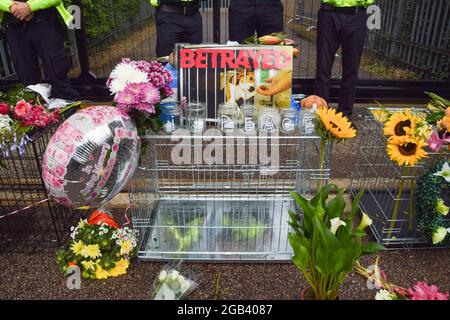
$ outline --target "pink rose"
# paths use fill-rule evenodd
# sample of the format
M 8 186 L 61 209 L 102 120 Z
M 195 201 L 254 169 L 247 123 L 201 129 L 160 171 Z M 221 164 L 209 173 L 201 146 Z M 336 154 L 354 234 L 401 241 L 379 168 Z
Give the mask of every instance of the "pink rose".
M 119 145 L 117 144 L 113 144 L 112 149 L 114 152 L 117 152 L 119 148 Z

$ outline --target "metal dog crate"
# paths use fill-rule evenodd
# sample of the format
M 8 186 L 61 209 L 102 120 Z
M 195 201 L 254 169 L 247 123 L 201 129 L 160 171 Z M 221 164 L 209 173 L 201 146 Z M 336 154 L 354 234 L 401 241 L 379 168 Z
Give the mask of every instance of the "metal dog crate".
M 164 135 L 150 135 L 143 138 L 147 140 L 149 147 L 131 182 L 130 197 L 133 204 L 133 225 L 140 233 L 139 257 L 143 259 L 171 259 L 252 261 L 287 260 L 291 258 L 291 249 L 287 239 L 288 229 L 288 210 L 295 208 L 289 192 L 296 191 L 306 196 L 312 195 L 318 186 L 329 178 L 328 160 L 324 169 L 319 169 L 319 137 L 281 136 L 268 138 L 271 154 L 279 150 L 279 162 L 269 168 L 261 161 L 261 147 L 265 144 L 260 137 L 235 134 L 224 136 L 217 130 L 218 136 L 204 135 L 191 136 L 187 131 L 174 136 Z M 215 147 L 223 153 L 223 163 L 211 163 L 200 155 L 209 147 L 210 139 L 214 139 Z M 189 153 L 184 164 L 174 160 L 173 153 L 180 145 L 183 140 L 185 151 Z M 257 149 L 257 162 L 253 156 Z
M 38 250 L 55 249 L 69 234 L 69 227 L 76 219 L 78 212 L 61 206 L 50 200 L 40 203 L 42 200 L 46 200 L 49 196 L 42 181 L 41 174 L 42 157 L 49 140 L 56 129 L 55 125 L 46 131 L 38 132 L 31 136 L 32 141 L 27 144 L 22 153 L 17 150 L 0 150 L 0 252 L 25 252 L 32 253 Z
M 418 164 L 406 173 L 390 159 L 386 151 L 386 139 L 383 133 L 383 124 L 377 120 L 372 111 L 382 109 L 376 108 L 369 108 L 360 127 L 359 134 L 361 135 L 357 153 L 357 160 L 354 166 L 350 190 L 354 196 L 361 189 L 365 190 L 360 204 L 361 210 L 367 213 L 374 220 L 370 228 L 373 235 L 378 242 L 389 248 L 406 248 L 431 246 L 417 229 L 417 222 L 414 214 L 409 214 L 410 203 L 413 199 L 410 186 L 429 168 L 431 164 L 439 158 L 440 154 L 430 154 L 428 159 Z M 399 207 L 398 216 L 394 219 L 393 214 L 396 203 Z M 402 195 L 399 191 L 401 184 L 405 186 Z M 412 112 L 417 112 L 421 109 L 413 109 Z

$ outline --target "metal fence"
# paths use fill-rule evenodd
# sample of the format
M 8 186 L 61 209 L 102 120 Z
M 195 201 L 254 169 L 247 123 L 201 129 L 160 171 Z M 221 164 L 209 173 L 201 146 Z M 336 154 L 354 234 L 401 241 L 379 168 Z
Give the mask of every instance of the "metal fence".
M 361 79 L 399 80 L 410 79 L 437 80 L 448 80 L 450 72 L 450 0 L 377 0 L 381 12 L 381 29 L 370 31 L 367 41 L 360 74 Z M 155 58 L 156 30 L 154 23 L 154 11 L 147 0 L 100 0 L 95 2 L 82 0 L 89 59 L 92 72 L 99 78 L 107 76 L 115 64 L 123 57 L 148 60 Z M 285 32 L 296 41 L 301 53 L 301 58 L 296 61 L 294 76 L 302 78 L 315 78 L 315 45 L 317 14 L 321 0 L 282 0 L 285 8 Z M 214 28 L 220 28 L 220 42 L 225 43 L 228 37 L 228 0 L 220 0 L 220 23 L 214 24 L 213 5 L 216 1 L 208 0 L 203 5 L 201 11 L 204 18 L 204 41 L 211 43 L 214 39 Z M 13 71 L 10 60 L 5 50 L 0 50 L 0 74 L 2 78 L 9 77 Z M 71 35 L 67 40 L 73 56 L 72 78 L 79 74 L 78 50 Z M 332 74 L 334 78 L 341 78 L 340 58 L 340 52 L 338 52 Z

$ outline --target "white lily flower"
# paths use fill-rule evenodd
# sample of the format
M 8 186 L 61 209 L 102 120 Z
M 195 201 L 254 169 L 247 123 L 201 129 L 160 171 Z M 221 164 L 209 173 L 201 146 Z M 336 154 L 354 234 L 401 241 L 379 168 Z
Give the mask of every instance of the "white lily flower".
M 432 236 L 432 240 L 433 244 L 437 244 L 443 241 L 446 236 L 448 232 L 448 230 L 443 227 L 439 227 L 433 232 Z
M 334 235 L 335 235 L 338 228 L 342 226 L 346 226 L 346 224 L 345 222 L 341 220 L 337 217 L 330 220 L 331 225 L 330 230 Z
M 372 219 L 365 213 L 363 213 L 362 219 L 360 224 L 357 228 L 357 230 L 364 231 L 364 229 L 372 224 Z
M 433 174 L 436 176 L 440 176 L 444 178 L 449 184 L 450 182 L 450 166 L 448 162 L 445 162 L 441 170 Z

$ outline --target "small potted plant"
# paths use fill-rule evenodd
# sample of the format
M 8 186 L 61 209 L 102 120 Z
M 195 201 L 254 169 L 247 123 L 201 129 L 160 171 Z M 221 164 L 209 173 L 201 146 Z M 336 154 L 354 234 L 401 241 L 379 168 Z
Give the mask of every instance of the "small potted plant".
M 361 255 L 371 254 L 384 249 L 382 245 L 375 243 L 362 244 L 361 239 L 367 234 L 363 231 L 373 221 L 364 213 L 359 226 L 355 227 L 354 219 L 359 209 L 359 204 L 363 191 L 359 192 L 352 203 L 350 213 L 344 217 L 346 203 L 343 196 L 344 191 L 335 185 L 325 185 L 310 201 L 296 193 L 291 193 L 302 214 L 289 210 L 291 230 L 289 234 L 289 241 L 294 253 L 292 260 L 304 275 L 309 285 L 302 293 L 302 298 L 306 300 L 335 300 L 339 298 L 338 293 L 347 275 L 352 271 L 354 263 Z M 332 193 L 336 193 L 335 197 L 331 197 Z

